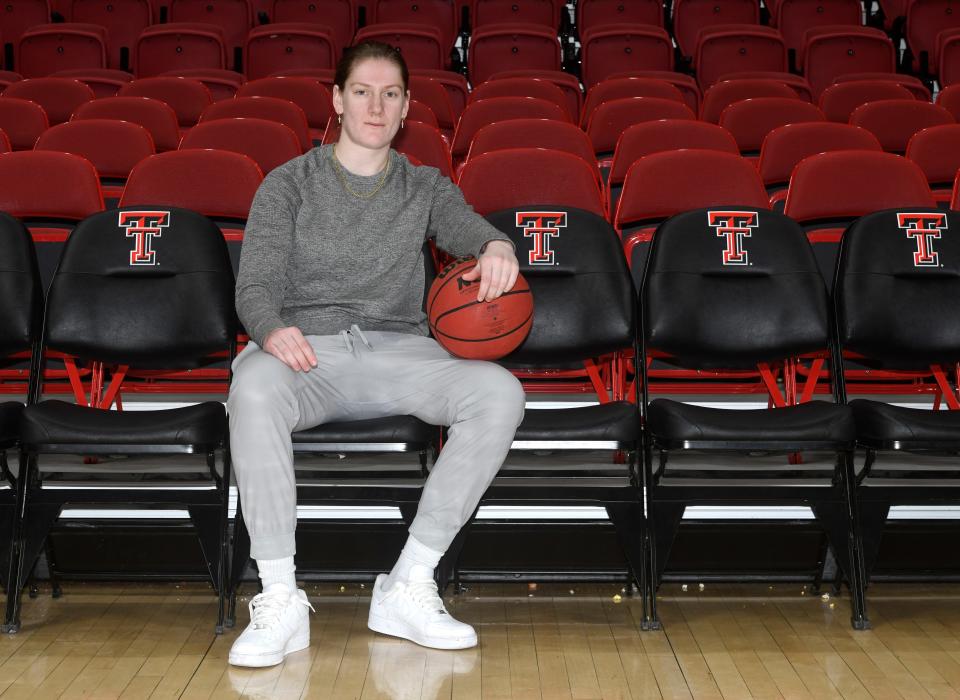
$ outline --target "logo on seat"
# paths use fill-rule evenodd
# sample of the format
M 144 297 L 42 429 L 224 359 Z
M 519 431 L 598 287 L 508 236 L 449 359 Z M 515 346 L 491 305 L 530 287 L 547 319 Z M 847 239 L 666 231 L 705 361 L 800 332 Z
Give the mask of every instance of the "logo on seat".
M 567 212 L 516 212 L 516 226 L 523 229 L 524 238 L 533 238 L 533 249 L 528 252 L 528 264 L 533 265 L 555 265 L 555 252 L 551 247 L 551 239 L 559 237 L 561 228 L 567 227 Z
M 152 239 L 162 235 L 162 228 L 169 227 L 170 211 L 120 211 L 119 216 L 119 226 L 126 229 L 126 237 L 135 239 L 134 249 L 130 253 L 130 265 L 157 265 L 156 252 L 152 248 Z
M 941 231 L 948 227 L 945 212 L 925 212 L 923 213 L 897 213 L 897 221 L 899 228 L 906 230 L 907 237 L 916 240 L 917 248 L 913 255 L 914 267 L 939 267 L 939 255 L 934 249 L 933 240 L 941 238 Z
M 743 248 L 743 239 L 751 236 L 751 230 L 758 227 L 758 213 L 754 211 L 707 211 L 709 226 L 716 229 L 716 235 L 721 238 L 725 238 L 726 245 L 723 253 L 722 264 L 740 266 L 749 265 L 748 251 Z

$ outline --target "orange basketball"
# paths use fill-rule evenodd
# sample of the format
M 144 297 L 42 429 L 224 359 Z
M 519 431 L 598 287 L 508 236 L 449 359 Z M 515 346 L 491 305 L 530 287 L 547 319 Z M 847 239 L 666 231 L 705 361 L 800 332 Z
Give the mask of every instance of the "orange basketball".
M 533 318 L 533 300 L 529 286 L 522 275 L 518 277 L 513 288 L 492 302 L 477 302 L 480 280 L 469 282 L 462 280 L 462 276 L 476 266 L 476 258 L 461 258 L 447 265 L 436 278 L 428 293 L 427 312 L 430 328 L 436 340 L 452 354 L 469 359 L 493 360 L 509 354 L 523 342 L 530 330 Z

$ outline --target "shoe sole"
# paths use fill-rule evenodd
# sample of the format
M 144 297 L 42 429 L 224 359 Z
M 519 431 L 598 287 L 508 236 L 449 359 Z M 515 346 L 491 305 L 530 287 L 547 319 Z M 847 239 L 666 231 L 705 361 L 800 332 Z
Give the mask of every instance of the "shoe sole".
M 477 645 L 477 638 L 475 634 L 466 637 L 452 638 L 425 637 L 419 635 L 405 624 L 377 615 L 371 611 L 368 620 L 368 628 L 372 631 L 387 635 L 406 639 L 424 647 L 438 649 L 451 650 L 471 648 Z
M 295 637 L 290 640 L 282 652 L 271 654 L 240 654 L 230 653 L 228 659 L 230 664 L 236 666 L 259 668 L 273 666 L 281 663 L 286 655 L 308 648 L 310 644 L 309 634 L 305 636 Z

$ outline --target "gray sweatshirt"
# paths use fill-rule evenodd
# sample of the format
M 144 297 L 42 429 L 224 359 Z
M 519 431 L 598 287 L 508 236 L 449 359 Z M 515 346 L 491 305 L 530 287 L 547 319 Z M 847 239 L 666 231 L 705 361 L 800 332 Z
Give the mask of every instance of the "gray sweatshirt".
M 369 199 L 360 199 L 346 190 L 332 161 L 332 145 L 315 148 L 269 173 L 256 193 L 245 230 L 236 289 L 236 307 L 240 319 L 252 339 L 260 345 L 273 329 L 295 325 L 306 335 L 332 335 L 355 324 L 365 329 L 427 335 L 429 329 L 422 309 L 424 274 L 422 247 L 426 238 L 435 237 L 438 247 L 455 255 L 477 255 L 488 240 L 510 240 L 471 209 L 457 186 L 435 168 L 415 166 L 392 149 L 389 153 L 389 171 L 381 189 Z M 360 177 L 340 168 L 348 184 L 357 193 L 371 192 L 380 182 L 382 174 Z

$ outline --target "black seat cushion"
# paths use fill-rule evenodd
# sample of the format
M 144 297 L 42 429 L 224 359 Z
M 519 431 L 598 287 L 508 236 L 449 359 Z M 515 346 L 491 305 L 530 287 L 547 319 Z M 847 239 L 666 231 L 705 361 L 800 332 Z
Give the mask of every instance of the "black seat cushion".
M 137 411 L 107 411 L 50 399 L 26 408 L 23 413 L 21 428 L 23 441 L 28 444 L 93 444 L 128 445 L 147 444 L 170 445 L 214 444 L 224 439 L 227 433 L 227 421 L 225 409 L 220 402 L 207 402 L 175 409 Z
M 20 417 L 24 407 L 20 402 L 4 402 L 0 404 L 0 447 L 6 446 L 14 443 L 18 439 L 19 433 L 19 425 Z
M 815 401 L 785 408 L 744 410 L 702 407 L 667 399 L 656 399 L 649 404 L 648 417 L 649 430 L 657 438 L 664 441 L 806 442 L 810 441 L 840 443 L 853 442 L 855 435 L 854 421 L 850 407 L 821 401 Z
M 639 439 L 640 427 L 637 409 L 635 405 L 625 401 L 620 401 L 588 406 L 565 409 L 526 409 L 523 420 L 516 433 L 515 441 L 634 441 Z
M 892 441 L 943 442 L 960 443 L 960 411 L 936 411 L 927 409 L 896 406 L 877 401 L 858 399 L 849 402 L 854 414 L 858 439 L 874 443 Z
M 326 443 L 429 443 L 438 436 L 438 428 L 428 424 L 412 416 L 405 415 L 373 419 L 322 424 L 315 427 L 296 432 L 292 435 L 294 444 Z

